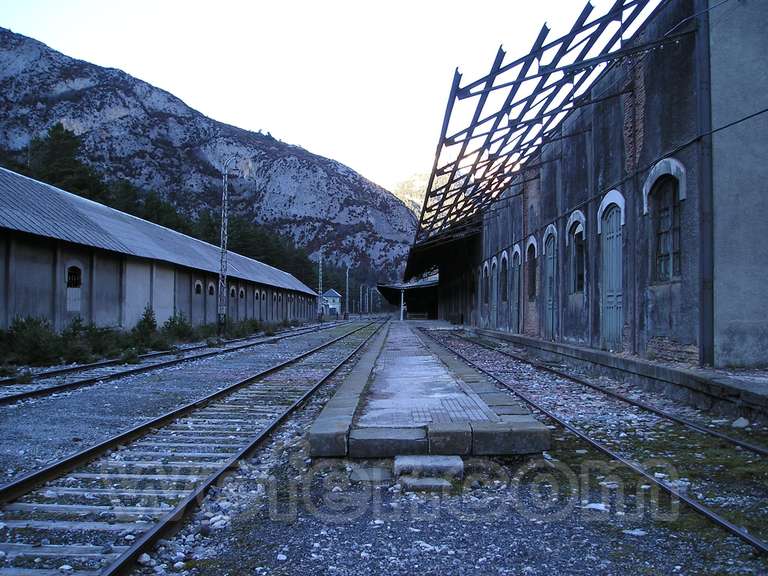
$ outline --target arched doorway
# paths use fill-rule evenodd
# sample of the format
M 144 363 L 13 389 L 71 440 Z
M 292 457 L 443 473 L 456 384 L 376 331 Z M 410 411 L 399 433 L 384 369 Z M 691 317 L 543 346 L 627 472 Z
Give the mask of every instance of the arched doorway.
M 519 252 L 515 252 L 512 259 L 511 278 L 511 288 L 510 323 L 510 330 L 514 333 L 520 333 L 520 328 L 519 314 L 520 308 L 520 271 L 521 261 Z
M 621 350 L 623 324 L 623 287 L 622 234 L 621 209 L 617 204 L 612 204 L 602 213 L 601 248 L 601 332 L 602 346 L 609 350 Z
M 545 253 L 544 286 L 545 308 L 545 337 L 550 340 L 555 338 L 556 330 L 556 272 L 557 268 L 556 245 L 556 235 L 550 234 L 547 238 L 544 249 Z
M 491 285 L 490 283 L 491 293 L 490 312 L 489 316 L 490 326 L 492 329 L 496 329 L 497 325 L 498 301 L 498 270 L 496 261 L 494 260 L 492 264 L 491 273 Z

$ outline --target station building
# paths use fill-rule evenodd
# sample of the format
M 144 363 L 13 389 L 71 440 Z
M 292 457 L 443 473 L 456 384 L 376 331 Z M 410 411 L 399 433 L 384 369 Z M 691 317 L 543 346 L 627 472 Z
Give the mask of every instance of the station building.
M 16 317 L 43 317 L 60 331 L 77 316 L 98 326 L 130 329 L 140 319 L 147 305 L 153 308 L 159 324 L 180 313 L 194 325 L 217 322 L 220 249 L 215 246 L 10 171 L 0 167 L 0 328 L 7 328 Z M 229 251 L 228 262 L 228 318 L 239 321 L 253 319 L 268 323 L 311 320 L 315 317 L 317 306 L 316 293 L 290 274 L 250 258 Z
M 615 56 L 546 64 L 545 45 L 518 65 L 534 71 L 529 76 L 563 83 L 570 78 L 547 76 L 556 67 L 577 82 L 579 71 L 593 71 L 598 62 L 606 65 L 587 92 L 550 112 L 564 116 L 531 156 L 516 155 L 515 176 L 493 202 L 485 202 L 483 187 L 493 188 L 480 170 L 471 171 L 472 157 L 459 158 L 456 170 L 466 179 L 426 197 L 416 241 L 410 253 L 405 279 L 439 270 L 438 317 L 457 323 L 510 333 L 569 346 L 593 348 L 637 357 L 718 366 L 754 367 L 768 365 L 768 113 L 768 65 L 768 2 L 746 1 L 663 0 L 629 39 L 623 38 Z M 491 85 L 505 66 L 495 64 L 491 75 L 464 88 L 456 81 L 456 102 Z M 541 108 L 535 116 L 520 116 L 510 127 L 524 134 L 528 123 L 547 122 Z M 492 167 L 505 150 L 480 149 L 479 158 Z M 471 130 L 453 137 L 443 129 L 445 147 L 457 145 Z M 566 39 L 569 47 L 589 41 L 588 31 Z M 435 182 L 450 172 L 451 164 L 441 171 L 441 160 L 432 174 Z M 438 218 L 453 211 L 467 213 L 448 224 Z M 533 95 L 543 101 L 549 96 L 544 87 Z M 491 122 L 479 125 L 470 128 L 488 132 Z M 637 2 L 622 0 L 626 11 Z M 453 195 L 453 205 L 440 197 Z M 521 97 L 520 106 L 534 106 Z

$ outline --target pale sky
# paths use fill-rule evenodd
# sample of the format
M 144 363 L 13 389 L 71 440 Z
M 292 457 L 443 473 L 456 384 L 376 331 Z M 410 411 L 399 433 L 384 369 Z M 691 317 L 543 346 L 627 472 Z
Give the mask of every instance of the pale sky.
M 213 118 L 245 129 L 269 131 L 276 138 L 337 160 L 390 189 L 414 173 L 430 170 L 453 72 L 458 65 L 466 82 L 486 73 L 500 44 L 511 57 L 527 53 L 542 24 L 547 21 L 555 33 L 564 33 L 584 6 L 585 0 L 457 0 L 321 1 L 31 0 L 0 0 L 0 25 L 39 40 L 69 56 L 120 69 L 176 95 L 192 107 Z M 611 0 L 592 0 L 601 13 Z

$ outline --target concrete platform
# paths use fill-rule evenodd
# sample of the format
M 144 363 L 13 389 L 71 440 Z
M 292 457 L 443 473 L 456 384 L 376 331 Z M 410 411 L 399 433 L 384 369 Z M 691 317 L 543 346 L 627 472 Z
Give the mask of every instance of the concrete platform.
M 549 430 L 530 415 L 529 411 L 509 392 L 500 388 L 432 341 L 419 335 L 411 322 L 394 322 L 368 346 L 360 361 L 315 421 L 309 432 L 310 454 L 315 457 L 385 458 L 403 455 L 433 454 L 438 455 L 509 455 L 541 452 L 549 447 Z

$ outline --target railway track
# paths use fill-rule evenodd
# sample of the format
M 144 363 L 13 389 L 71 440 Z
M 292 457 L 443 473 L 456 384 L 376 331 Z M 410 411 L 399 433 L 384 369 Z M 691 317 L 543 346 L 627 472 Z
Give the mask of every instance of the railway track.
M 159 538 L 176 527 L 187 511 L 197 506 L 209 488 L 251 454 L 270 433 L 342 367 L 384 325 L 379 321 L 357 327 L 329 341 L 200 399 L 0 488 L 0 550 L 6 558 L 0 564 L 0 576 L 43 576 L 66 573 L 110 575 L 122 573 Z
M 220 348 L 212 349 L 206 344 L 197 345 L 170 351 L 153 352 L 139 356 L 139 363 L 128 366 L 118 358 L 85 365 L 69 367 L 42 372 L 32 376 L 33 384 L 14 384 L 15 378 L 6 378 L 0 381 L 0 405 L 8 405 L 19 401 L 47 396 L 54 394 L 172 366 L 187 362 L 203 359 L 264 344 L 274 343 L 284 339 L 329 329 L 338 326 L 343 322 L 284 331 L 269 337 L 241 338 L 225 341 Z
M 423 330 L 425 334 L 501 386 L 509 390 L 546 417 L 612 459 L 629 468 L 644 479 L 683 502 L 700 515 L 748 543 L 759 553 L 768 553 L 764 520 L 768 505 L 767 472 L 762 458 L 765 448 L 701 427 L 657 408 L 595 385 L 588 386 L 589 398 L 585 397 L 585 385 L 583 379 L 538 364 L 454 333 L 438 335 Z M 660 457 L 673 461 L 680 475 L 675 479 L 646 467 L 642 463 Z
M 659 408 L 641 400 L 633 398 L 614 390 L 609 389 L 589 381 L 581 377 L 530 359 L 490 345 L 478 338 L 463 336 L 457 336 L 479 346 L 526 364 L 555 376 L 577 384 L 659 416 L 703 434 L 709 435 L 728 443 L 763 456 L 768 456 L 768 447 L 732 436 L 682 417 L 666 410 Z

